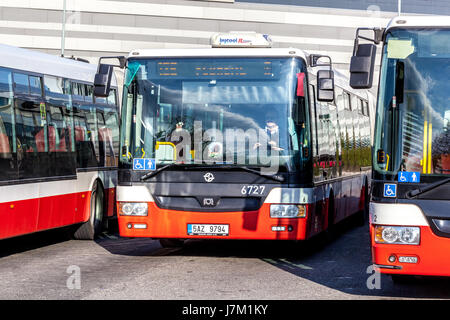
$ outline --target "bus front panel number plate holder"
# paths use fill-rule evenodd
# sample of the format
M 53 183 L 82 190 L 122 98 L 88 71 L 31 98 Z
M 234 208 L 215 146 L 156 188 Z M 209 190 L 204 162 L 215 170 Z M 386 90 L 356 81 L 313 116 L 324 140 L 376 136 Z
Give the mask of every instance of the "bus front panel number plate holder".
M 187 227 L 187 235 L 208 236 L 228 236 L 229 234 L 229 225 L 225 224 L 188 224 Z

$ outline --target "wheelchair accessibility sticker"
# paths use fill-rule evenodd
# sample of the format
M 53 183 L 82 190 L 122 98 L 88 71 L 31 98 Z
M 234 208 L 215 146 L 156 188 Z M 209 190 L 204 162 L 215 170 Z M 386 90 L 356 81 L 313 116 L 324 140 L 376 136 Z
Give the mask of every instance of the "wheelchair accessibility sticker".
M 412 172 L 400 171 L 398 174 L 398 182 L 402 182 L 407 183 L 405 182 L 412 183 L 419 183 L 420 181 L 420 172 Z
M 396 191 L 397 185 L 395 184 L 384 184 L 384 197 L 390 197 L 395 198 L 396 196 Z
M 133 161 L 133 170 L 155 170 L 156 168 L 156 164 L 155 159 L 143 158 L 134 158 Z

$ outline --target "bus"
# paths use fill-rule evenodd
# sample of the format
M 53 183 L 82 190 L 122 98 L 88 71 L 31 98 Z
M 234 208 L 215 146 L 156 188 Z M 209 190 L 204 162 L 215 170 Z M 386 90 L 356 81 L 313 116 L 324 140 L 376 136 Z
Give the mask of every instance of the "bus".
M 372 193 L 370 203 L 370 226 L 373 263 L 379 272 L 392 275 L 394 281 L 412 280 L 416 276 L 450 276 L 450 85 L 448 79 L 450 68 L 450 28 L 448 16 L 399 16 L 392 19 L 385 29 L 358 29 L 351 66 L 350 85 L 355 88 L 370 88 L 372 81 L 377 44 L 383 43 L 374 136 Z M 358 43 L 363 39 L 374 42 Z
M 73 225 L 75 239 L 93 239 L 114 215 L 119 143 L 119 122 L 117 88 L 117 81 L 112 76 L 112 86 L 109 97 L 93 98 L 93 82 L 97 70 L 96 65 L 6 45 L 0 45 L 0 240 L 50 229 Z
M 373 115 L 373 102 L 367 90 L 354 90 L 348 86 L 348 78 L 333 68 L 330 57 L 308 54 L 296 48 L 273 48 L 270 36 L 254 33 L 224 33 L 211 36 L 211 48 L 133 50 L 128 56 L 119 59 L 121 66 L 126 66 L 121 117 L 121 136 L 117 196 L 119 231 L 122 237 L 146 237 L 158 239 L 163 247 L 180 246 L 187 239 L 237 239 L 304 240 L 331 228 L 338 222 L 367 208 L 367 197 L 370 175 L 371 119 Z M 107 75 L 114 65 L 100 64 L 94 93 L 105 97 L 108 93 Z

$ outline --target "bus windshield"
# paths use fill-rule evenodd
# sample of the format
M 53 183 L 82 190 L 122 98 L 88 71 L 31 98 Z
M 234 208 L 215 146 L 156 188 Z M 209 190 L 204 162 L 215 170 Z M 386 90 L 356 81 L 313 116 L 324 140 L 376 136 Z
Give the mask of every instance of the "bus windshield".
M 146 158 L 155 159 L 156 165 L 175 163 L 209 165 L 214 164 L 266 166 L 273 165 L 274 159 L 281 166 L 289 169 L 296 168 L 304 162 L 302 155 L 311 153 L 302 152 L 303 148 L 309 148 L 309 122 L 306 84 L 306 67 L 303 61 L 295 58 L 171 58 L 139 59 L 129 60 L 125 80 L 122 116 L 121 155 L 121 167 L 131 167 L 134 158 Z
M 450 68 L 450 29 L 428 29 L 392 29 L 387 35 L 383 55 L 374 147 L 374 157 L 373 161 L 375 170 L 382 174 L 396 174 L 400 171 L 420 172 L 420 174 L 428 176 L 450 175 L 450 84 L 449 80 Z

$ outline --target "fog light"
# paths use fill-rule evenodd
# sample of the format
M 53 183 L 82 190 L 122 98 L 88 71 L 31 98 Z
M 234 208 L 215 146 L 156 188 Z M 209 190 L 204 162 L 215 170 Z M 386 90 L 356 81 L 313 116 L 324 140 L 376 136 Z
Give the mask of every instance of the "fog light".
M 396 256 L 395 255 L 391 255 L 392 256 L 389 256 L 388 260 L 390 261 L 388 262 L 394 263 L 396 260 Z
M 132 224 L 130 222 L 128 225 L 127 223 L 127 228 L 130 229 L 132 228 Z

